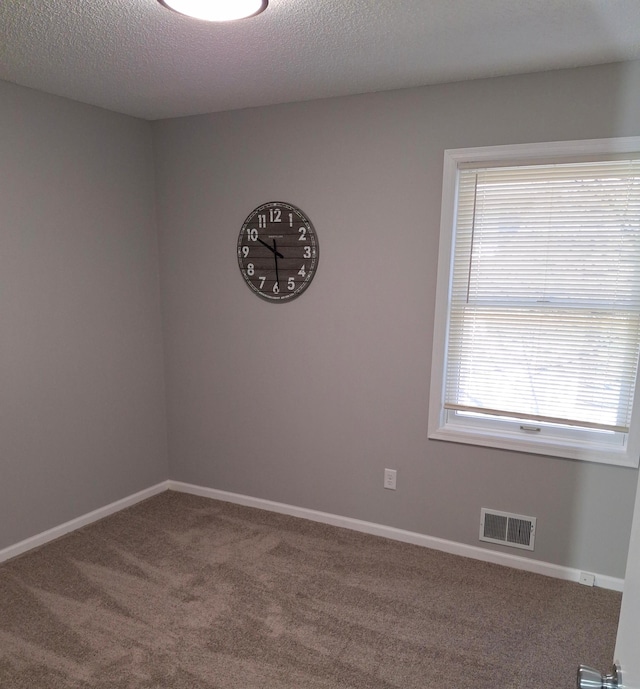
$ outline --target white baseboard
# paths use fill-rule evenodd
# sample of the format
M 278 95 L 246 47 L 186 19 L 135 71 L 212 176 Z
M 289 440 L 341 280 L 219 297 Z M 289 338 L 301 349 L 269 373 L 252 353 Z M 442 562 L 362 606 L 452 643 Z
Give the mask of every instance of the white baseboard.
M 0 551 L 0 563 L 45 544 L 64 535 L 167 490 L 186 493 L 297 517 L 429 548 L 449 553 L 570 581 L 579 582 L 581 571 L 576 569 L 460 543 L 379 524 L 229 492 L 168 480 L 110 504 L 6 548 Z M 621 592 L 625 580 L 595 573 L 595 586 Z
M 38 547 L 89 524 L 110 515 L 169 489 L 169 481 L 165 481 L 93 511 L 8 547 L 0 551 L 0 562 L 5 561 Z
M 581 571 L 573 568 L 561 566 L 550 563 L 464 544 L 405 530 L 351 518 L 233 493 L 170 480 L 168 484 L 169 490 L 187 493 L 302 518 L 365 533 L 379 536 L 466 557 L 574 582 L 579 582 Z M 595 573 L 595 586 L 621 592 L 625 580 Z

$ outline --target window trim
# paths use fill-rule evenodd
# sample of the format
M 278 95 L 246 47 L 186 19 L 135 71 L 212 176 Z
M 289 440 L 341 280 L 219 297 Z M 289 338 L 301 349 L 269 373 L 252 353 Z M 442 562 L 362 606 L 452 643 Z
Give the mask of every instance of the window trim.
M 443 407 L 446 364 L 446 349 L 449 321 L 450 282 L 453 268 L 456 216 L 458 170 L 465 166 L 496 165 L 539 164 L 590 160 L 640 153 L 640 137 L 617 138 L 506 145 L 444 150 L 442 199 L 431 374 L 428 422 L 428 438 L 433 439 L 587 461 L 619 466 L 638 468 L 640 461 L 640 374 L 637 379 L 630 429 L 624 446 L 561 441 L 556 438 L 534 437 L 509 432 L 474 428 L 472 424 L 456 424 L 447 420 L 452 414 Z

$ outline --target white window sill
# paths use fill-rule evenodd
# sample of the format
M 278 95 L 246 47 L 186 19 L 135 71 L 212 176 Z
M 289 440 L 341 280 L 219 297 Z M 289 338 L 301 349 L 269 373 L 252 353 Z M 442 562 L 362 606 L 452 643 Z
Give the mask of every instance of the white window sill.
M 582 446 L 574 442 L 564 444 L 555 439 L 538 438 L 534 440 L 514 434 L 489 432 L 483 432 L 479 430 L 448 426 L 443 426 L 429 431 L 428 435 L 429 439 L 445 441 L 529 453 L 544 455 L 632 468 L 639 468 L 639 457 L 630 455 L 627 447 L 596 446 L 592 443 Z

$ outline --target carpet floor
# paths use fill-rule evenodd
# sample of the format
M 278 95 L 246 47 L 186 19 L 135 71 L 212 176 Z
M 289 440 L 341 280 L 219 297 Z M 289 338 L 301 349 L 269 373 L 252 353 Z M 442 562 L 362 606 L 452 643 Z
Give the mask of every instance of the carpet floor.
M 176 492 L 166 492 L 0 565 L 0 688 L 7 689 L 574 689 L 577 664 L 586 663 L 607 671 L 612 663 L 621 594 L 588 587 L 295 518 Z

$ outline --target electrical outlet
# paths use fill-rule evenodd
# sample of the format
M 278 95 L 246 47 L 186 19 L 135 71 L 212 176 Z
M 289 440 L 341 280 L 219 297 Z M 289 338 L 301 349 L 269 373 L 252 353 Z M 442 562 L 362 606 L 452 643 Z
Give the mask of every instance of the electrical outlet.
M 397 471 L 393 469 L 385 469 L 384 472 L 384 485 L 383 483 L 385 489 L 396 490 L 396 485 Z
M 582 572 L 580 573 L 579 582 L 582 584 L 588 586 L 594 586 L 595 582 L 595 575 L 590 573 Z

